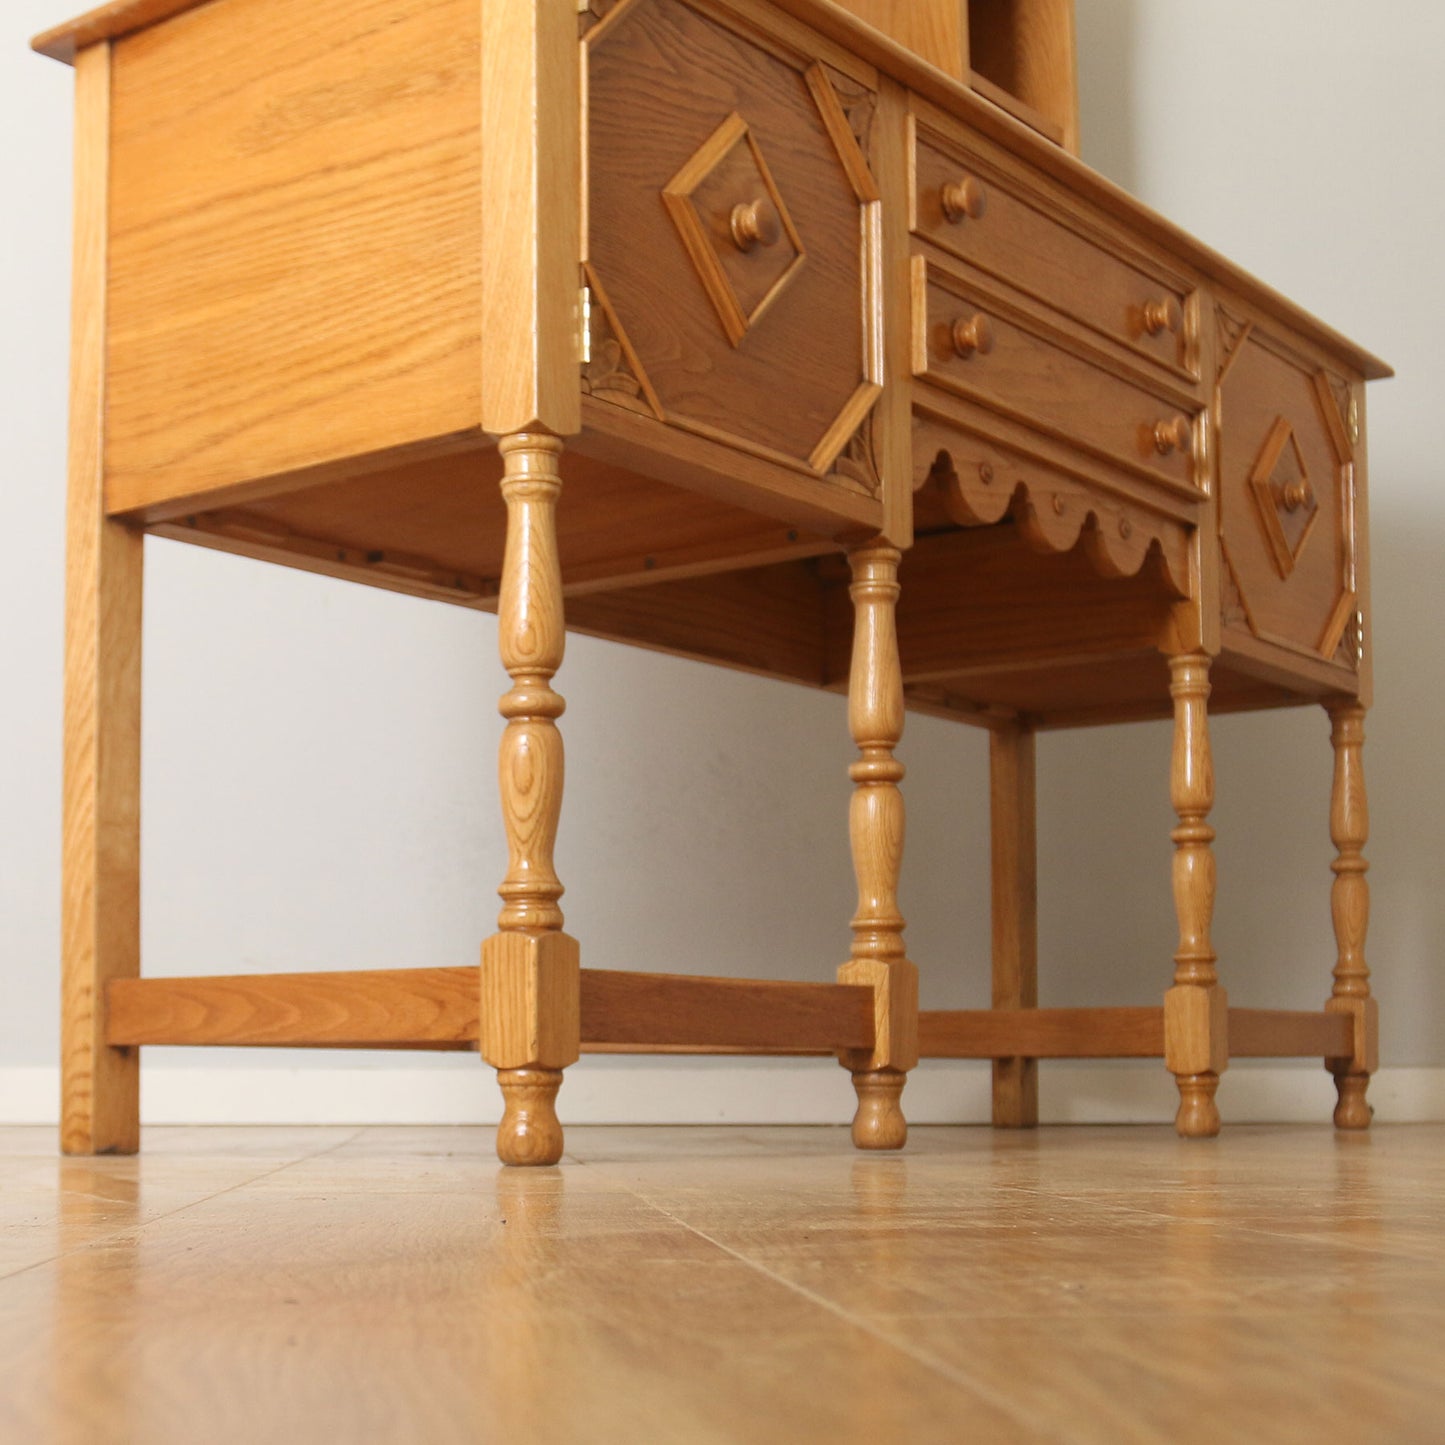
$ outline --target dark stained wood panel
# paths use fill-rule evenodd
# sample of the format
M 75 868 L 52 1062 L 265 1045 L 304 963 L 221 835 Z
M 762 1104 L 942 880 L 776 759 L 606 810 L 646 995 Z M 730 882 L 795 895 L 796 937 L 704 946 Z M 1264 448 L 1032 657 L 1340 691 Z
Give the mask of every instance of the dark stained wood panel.
M 589 59 L 589 259 L 666 418 L 806 463 L 868 377 L 864 321 L 871 287 L 863 260 L 865 213 L 807 80 L 806 70 L 678 1 L 641 0 L 600 32 Z M 757 283 L 732 281 L 746 308 L 754 305 L 774 282 L 778 292 L 737 343 L 729 337 L 708 277 L 680 228 L 691 194 L 704 241 L 730 273 L 756 273 Z M 777 224 L 777 239 L 743 253 L 726 233 L 733 206 L 760 199 Z M 746 138 L 723 146 L 718 133 L 730 122 L 746 127 Z M 685 178 L 692 164 L 701 172 L 694 185 Z M 711 165 L 709 146 L 726 153 Z

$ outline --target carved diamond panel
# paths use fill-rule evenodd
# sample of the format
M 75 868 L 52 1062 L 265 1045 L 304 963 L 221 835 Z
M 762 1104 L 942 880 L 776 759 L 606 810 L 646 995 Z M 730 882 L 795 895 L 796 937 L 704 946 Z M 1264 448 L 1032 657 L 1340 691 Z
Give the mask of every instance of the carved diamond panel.
M 739 345 L 752 327 L 783 292 L 805 262 L 806 254 L 785 202 L 752 132 L 739 114 L 732 113 L 664 188 L 663 198 L 732 345 Z
M 1312 532 L 1319 513 L 1319 504 L 1298 439 L 1290 422 L 1282 414 L 1276 420 L 1268 435 L 1250 476 L 1249 483 L 1276 569 L 1282 579 L 1290 576 Z

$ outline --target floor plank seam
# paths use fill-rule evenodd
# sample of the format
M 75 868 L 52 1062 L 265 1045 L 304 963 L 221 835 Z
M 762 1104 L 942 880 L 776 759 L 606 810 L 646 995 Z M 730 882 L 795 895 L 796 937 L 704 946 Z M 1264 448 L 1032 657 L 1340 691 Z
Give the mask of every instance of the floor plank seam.
M 1037 1430 L 1040 1426 L 1035 1418 L 1019 1413 L 1016 1403 L 983 1382 L 960 1371 L 900 1337 L 884 1331 L 801 1285 L 782 1276 L 685 1220 L 624 1181 L 623 1185 L 634 1197 L 691 1234 L 775 1284 L 803 1298 L 848 1325 L 858 1329 L 956 1386 L 983 1400 L 1026 1429 Z M 1065 1443 L 1065 1436 L 1050 1434 L 1037 1438 Z
M 288 1160 L 272 1169 L 264 1171 L 136 1223 L 116 1228 L 76 1246 L 0 1274 L 0 1285 L 37 1269 L 42 1268 L 74 1255 L 109 1245 L 119 1236 L 128 1232 L 139 1232 L 240 1189 L 247 1188 L 264 1179 L 271 1178 L 298 1164 L 310 1162 L 354 1142 L 372 1126 L 361 1126 L 346 1138 L 326 1147 Z

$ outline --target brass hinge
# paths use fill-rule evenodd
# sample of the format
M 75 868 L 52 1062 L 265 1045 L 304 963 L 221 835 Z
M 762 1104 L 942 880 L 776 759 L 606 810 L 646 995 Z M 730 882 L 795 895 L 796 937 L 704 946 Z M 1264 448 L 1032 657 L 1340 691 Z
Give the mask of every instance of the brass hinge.
M 580 360 L 583 366 L 591 363 L 591 312 L 592 300 L 589 286 L 583 285 L 580 290 L 579 307 L 581 329 L 579 341 Z

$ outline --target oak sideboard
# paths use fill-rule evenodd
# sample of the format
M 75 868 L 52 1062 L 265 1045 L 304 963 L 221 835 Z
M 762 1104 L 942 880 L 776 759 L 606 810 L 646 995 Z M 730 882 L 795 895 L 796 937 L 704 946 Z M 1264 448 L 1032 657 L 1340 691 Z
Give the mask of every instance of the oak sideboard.
M 559 1159 L 558 1085 L 581 1051 L 835 1055 L 853 1075 L 859 1147 L 903 1145 L 902 1085 L 920 1056 L 993 1059 L 996 1123 L 1036 1123 L 1039 1058 L 1157 1056 L 1178 1080 L 1182 1134 L 1218 1132 L 1218 1078 L 1233 1056 L 1321 1058 L 1338 1083 L 1337 1126 L 1364 1128 L 1378 1029 L 1367 969 L 1363 728 L 1371 675 L 1364 387 L 1385 365 L 1117 189 L 1075 158 L 1071 5 L 1035 3 L 918 7 L 808 0 L 117 0 L 35 42 L 77 70 L 76 201 L 67 591 L 63 958 L 63 1148 L 84 1153 L 137 1148 L 139 1050 L 172 1043 L 480 1050 L 504 1091 L 500 1158 L 531 1165 Z M 141 561 L 147 532 L 497 614 L 508 690 L 498 779 L 509 857 L 499 921 L 476 966 L 205 978 L 142 977 L 138 926 Z M 848 823 L 859 889 L 851 952 L 834 981 L 715 979 L 582 968 L 552 858 L 564 794 L 558 675 L 566 628 L 843 693 L 857 755 Z M 1173 891 L 1181 936 L 1164 1000 L 1137 1008 L 1039 1009 L 1034 924 L 1034 736 L 1040 729 L 1172 716 Z M 1214 881 L 1209 713 L 1319 703 L 1332 720 L 1335 980 L 1318 1012 L 1231 1009 L 1210 939 Z M 922 1013 L 896 898 L 905 832 L 898 743 L 909 707 L 989 729 L 992 761 L 993 1007 Z

